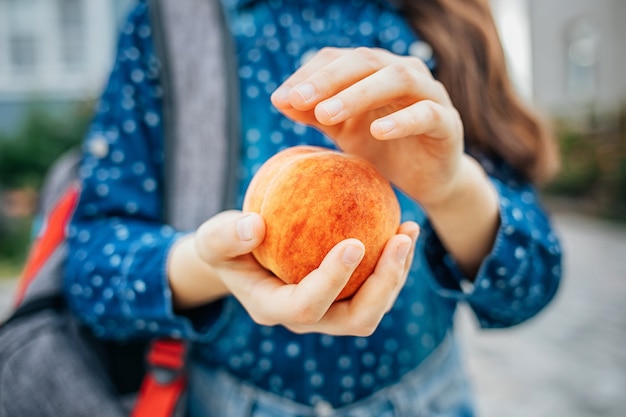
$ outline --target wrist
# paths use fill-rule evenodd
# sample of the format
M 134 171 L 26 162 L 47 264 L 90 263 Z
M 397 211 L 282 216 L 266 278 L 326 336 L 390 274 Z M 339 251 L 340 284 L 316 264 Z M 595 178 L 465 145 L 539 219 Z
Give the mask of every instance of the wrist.
M 459 164 L 459 168 L 453 178 L 449 182 L 447 187 L 440 192 L 437 198 L 422 202 L 422 206 L 426 212 L 430 215 L 441 212 L 455 211 L 478 199 L 482 199 L 489 206 L 497 205 L 497 194 L 482 167 L 474 158 L 464 154 L 461 158 Z
M 168 259 L 167 270 L 168 279 L 175 308 L 192 308 L 213 301 L 226 295 L 228 291 L 214 270 L 208 263 L 201 259 L 197 252 L 195 238 L 195 234 L 190 234 L 183 237 L 173 245 Z

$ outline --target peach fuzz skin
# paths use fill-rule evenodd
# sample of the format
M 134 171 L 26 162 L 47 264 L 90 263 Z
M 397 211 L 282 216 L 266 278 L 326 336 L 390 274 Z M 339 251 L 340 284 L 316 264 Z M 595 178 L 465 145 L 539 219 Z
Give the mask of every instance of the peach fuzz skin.
M 311 146 L 295 146 L 279 152 L 262 165 L 253 178 L 246 192 L 243 204 L 243 211 L 259 213 L 266 223 L 266 234 L 264 240 L 252 253 L 258 262 L 286 283 L 297 283 L 319 265 L 331 248 L 341 241 L 350 238 L 361 240 L 365 247 L 364 257 L 337 298 L 339 300 L 351 297 L 373 272 L 386 242 L 397 232 L 400 222 L 400 206 L 391 185 L 376 169 L 371 163 L 361 158 L 329 149 Z

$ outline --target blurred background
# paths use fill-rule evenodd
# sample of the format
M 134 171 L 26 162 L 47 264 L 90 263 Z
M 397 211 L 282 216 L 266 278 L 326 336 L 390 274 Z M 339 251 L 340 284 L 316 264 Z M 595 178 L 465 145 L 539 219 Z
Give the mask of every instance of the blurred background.
M 562 170 L 556 179 L 541 190 L 565 249 L 564 280 L 558 295 L 548 309 L 527 323 L 508 330 L 478 331 L 471 315 L 463 308 L 458 317 L 461 339 L 467 350 L 467 365 L 473 377 L 480 415 L 489 417 L 590 416 L 626 416 L 626 184 L 626 24 L 626 0 L 491 0 L 512 77 L 520 93 L 553 122 L 562 153 Z M 37 193 L 47 168 L 58 156 L 81 141 L 92 113 L 93 104 L 105 82 L 114 55 L 117 32 L 133 0 L 0 0 L 0 318 L 10 309 L 10 298 L 31 237 L 32 216 L 37 204 Z

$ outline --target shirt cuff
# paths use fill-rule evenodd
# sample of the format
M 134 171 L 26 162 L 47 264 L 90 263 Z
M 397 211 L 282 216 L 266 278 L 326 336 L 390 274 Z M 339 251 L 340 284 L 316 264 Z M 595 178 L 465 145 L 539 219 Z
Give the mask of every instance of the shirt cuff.
M 519 205 L 514 203 L 520 198 L 520 191 L 509 188 L 496 179 L 490 178 L 499 195 L 499 207 L 500 225 L 491 251 L 483 261 L 473 282 L 462 272 L 456 262 L 441 242 L 429 221 L 423 226 L 420 238 L 423 240 L 426 263 L 431 271 L 431 283 L 436 293 L 443 297 L 463 301 L 476 302 L 480 304 L 489 304 L 496 309 L 501 305 L 504 309 L 510 303 L 515 303 L 515 291 L 524 291 L 517 288 L 529 271 L 530 261 L 537 249 L 537 242 L 533 241 L 531 229 Z

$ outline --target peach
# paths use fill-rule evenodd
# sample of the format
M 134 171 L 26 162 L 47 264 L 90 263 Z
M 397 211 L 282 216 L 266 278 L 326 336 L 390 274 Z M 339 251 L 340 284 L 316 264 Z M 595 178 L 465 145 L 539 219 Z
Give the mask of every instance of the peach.
M 390 184 L 371 163 L 361 158 L 329 149 L 310 146 L 296 146 L 279 152 L 262 165 L 253 178 L 246 192 L 243 205 L 243 211 L 260 213 L 266 224 L 266 235 L 263 242 L 252 253 L 260 264 L 287 283 L 297 283 L 320 265 L 321 261 L 334 245 L 347 238 L 356 238 L 363 242 L 365 249 L 364 257 L 337 299 L 350 298 L 373 272 L 387 240 L 396 233 L 400 222 L 400 207 L 395 194 Z

